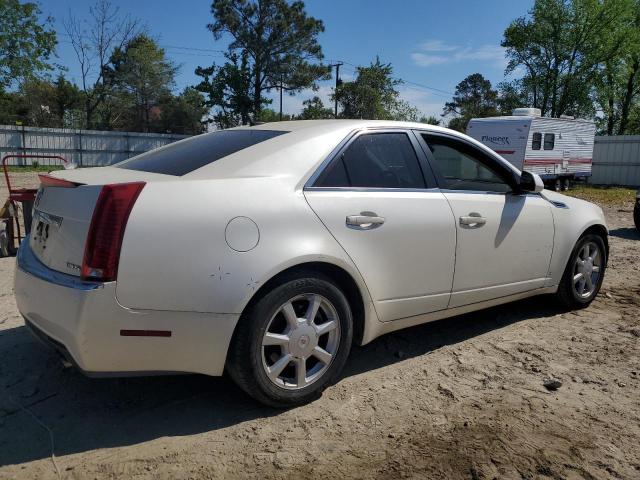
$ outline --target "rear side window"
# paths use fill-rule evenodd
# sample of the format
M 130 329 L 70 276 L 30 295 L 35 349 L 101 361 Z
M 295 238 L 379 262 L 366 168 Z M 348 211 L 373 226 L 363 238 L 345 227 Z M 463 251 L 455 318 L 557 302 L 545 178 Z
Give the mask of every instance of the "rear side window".
M 249 147 L 286 133 L 286 131 L 242 129 L 244 130 L 226 130 L 200 135 L 174 143 L 159 149 L 150 151 L 119 163 L 115 166 L 120 168 L 178 176 L 184 175 L 227 156 Z
M 539 150 L 541 149 L 542 139 L 542 134 L 538 132 L 534 133 L 533 132 L 532 141 L 532 149 L 535 150 Z
M 555 134 L 551 133 L 546 133 L 544 136 L 544 150 L 552 150 L 554 149 L 555 139 Z
M 425 181 L 413 146 L 406 133 L 377 133 L 361 135 L 354 140 L 341 155 L 332 162 L 322 174 L 314 186 L 320 187 L 391 188 L 426 188 Z

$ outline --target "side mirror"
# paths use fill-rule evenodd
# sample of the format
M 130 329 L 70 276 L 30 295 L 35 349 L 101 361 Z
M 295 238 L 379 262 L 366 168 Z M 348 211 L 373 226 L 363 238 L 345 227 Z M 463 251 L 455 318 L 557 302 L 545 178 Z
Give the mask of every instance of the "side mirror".
M 526 171 L 522 171 L 521 173 L 519 186 L 522 191 L 533 192 L 537 193 L 541 192 L 544 188 L 544 184 L 540 176 L 534 173 Z

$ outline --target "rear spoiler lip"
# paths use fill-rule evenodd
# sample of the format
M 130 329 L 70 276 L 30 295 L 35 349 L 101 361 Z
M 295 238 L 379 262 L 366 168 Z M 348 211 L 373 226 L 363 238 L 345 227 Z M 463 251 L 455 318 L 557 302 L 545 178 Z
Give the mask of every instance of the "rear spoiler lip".
M 70 181 L 47 174 L 38 174 L 41 186 L 46 187 L 71 188 L 74 188 L 85 184 Z

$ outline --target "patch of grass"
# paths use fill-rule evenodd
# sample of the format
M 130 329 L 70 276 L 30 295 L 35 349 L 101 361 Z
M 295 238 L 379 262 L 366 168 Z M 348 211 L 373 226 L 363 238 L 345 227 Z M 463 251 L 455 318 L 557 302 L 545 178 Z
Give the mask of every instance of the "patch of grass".
M 635 201 L 636 194 L 636 190 L 622 187 L 597 186 L 589 185 L 575 185 L 568 191 L 562 193 L 602 205 L 610 206 L 621 205 Z
M 8 171 L 15 173 L 42 172 L 47 172 L 55 170 L 60 170 L 64 168 L 60 165 L 38 165 L 36 166 L 8 166 Z

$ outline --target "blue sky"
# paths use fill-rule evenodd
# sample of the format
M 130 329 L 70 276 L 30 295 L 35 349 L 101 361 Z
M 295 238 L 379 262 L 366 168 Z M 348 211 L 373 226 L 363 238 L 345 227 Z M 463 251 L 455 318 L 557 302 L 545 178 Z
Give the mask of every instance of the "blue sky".
M 471 73 L 480 72 L 495 84 L 503 79 L 505 62 L 500 43 L 505 28 L 514 18 L 527 14 L 533 0 L 452 0 L 446 1 L 406 0 L 306 0 L 307 13 L 324 21 L 325 31 L 319 38 L 326 60 L 340 60 L 346 63 L 341 69 L 341 77 L 346 80 L 353 77 L 356 65 L 368 65 L 378 54 L 382 61 L 393 63 L 394 75 L 407 81 L 400 89 L 402 97 L 418 107 L 425 114 L 440 115 L 444 102 L 448 101 L 458 82 Z M 177 91 L 198 81 L 193 72 L 197 65 L 208 66 L 214 61 L 222 61 L 221 54 L 208 50 L 225 50 L 226 41 L 216 42 L 205 26 L 211 21 L 210 0 L 139 0 L 133 1 L 111 0 L 120 10 L 143 20 L 150 32 L 166 50 L 168 57 L 181 67 L 176 83 Z M 62 21 L 71 9 L 79 17 L 88 15 L 89 0 L 40 0 L 43 14 L 52 16 L 59 34 L 58 62 L 70 69 L 66 76 L 79 81 L 79 68 L 72 49 L 65 36 Z M 304 91 L 294 97 L 284 96 L 284 112 L 295 113 L 300 112 L 302 101 L 318 93 L 327 103 L 333 81 L 321 83 L 319 92 Z M 278 111 L 277 100 L 271 107 Z

